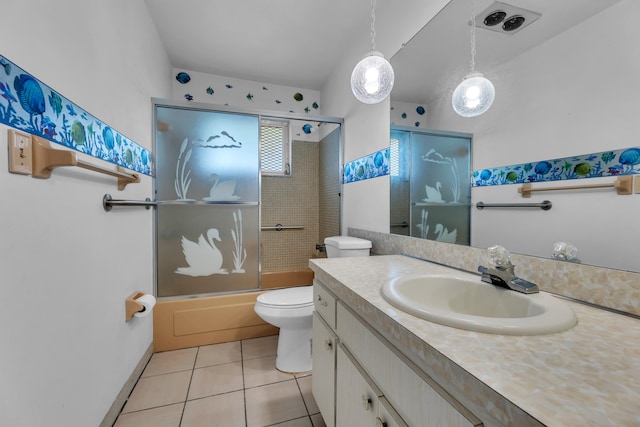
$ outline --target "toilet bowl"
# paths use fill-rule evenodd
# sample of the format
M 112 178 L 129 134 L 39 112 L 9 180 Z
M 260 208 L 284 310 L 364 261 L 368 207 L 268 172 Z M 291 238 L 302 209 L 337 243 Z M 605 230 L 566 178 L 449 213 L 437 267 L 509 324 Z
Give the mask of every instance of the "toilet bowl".
M 277 351 L 276 364 L 277 369 L 284 372 L 306 372 L 312 369 L 311 343 L 312 337 L 312 315 L 314 310 L 313 293 L 313 286 L 300 286 L 265 292 L 258 296 L 254 309 L 257 315 L 267 322 L 280 328 Z M 372 245 L 370 241 L 350 236 L 329 237 L 324 240 L 328 258 L 340 257 L 368 256 Z
M 280 371 L 293 373 L 311 371 L 312 314 L 314 309 L 313 298 L 313 286 L 299 286 L 266 292 L 258 296 L 254 309 L 257 315 L 268 323 L 280 328 L 277 350 L 276 367 Z

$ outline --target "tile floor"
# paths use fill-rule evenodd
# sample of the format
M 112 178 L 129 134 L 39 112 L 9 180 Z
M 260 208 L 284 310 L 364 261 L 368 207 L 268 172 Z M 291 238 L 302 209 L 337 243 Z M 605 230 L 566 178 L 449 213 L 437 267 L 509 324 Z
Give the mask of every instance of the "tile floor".
M 113 427 L 194 427 L 198 426 L 245 427 L 277 426 L 282 427 L 326 427 L 311 392 L 311 372 L 296 374 L 286 374 L 275 369 L 275 360 L 277 336 L 266 337 L 158 353 L 154 353 Z

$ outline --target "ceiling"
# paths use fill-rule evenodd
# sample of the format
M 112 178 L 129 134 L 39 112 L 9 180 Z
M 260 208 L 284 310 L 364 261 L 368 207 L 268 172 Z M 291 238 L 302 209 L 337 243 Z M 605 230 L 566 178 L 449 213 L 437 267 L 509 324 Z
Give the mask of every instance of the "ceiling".
M 281 0 L 269 2 L 262 0 L 223 1 L 201 0 L 144 0 L 174 67 L 194 71 L 319 91 L 346 51 L 369 36 L 370 16 L 370 2 L 366 0 L 324 0 L 320 3 L 307 0 Z M 406 102 L 423 103 L 435 96 L 448 85 L 442 76 L 458 80 L 469 71 L 470 47 L 469 36 L 470 0 L 452 0 L 450 4 L 390 60 L 397 76 L 392 98 Z M 476 69 L 480 71 L 525 51 L 610 6 L 620 0 L 505 0 L 509 4 L 538 12 L 543 15 L 535 22 L 513 36 L 479 29 L 477 33 Z M 475 0 L 476 11 L 480 12 L 492 4 L 494 0 Z
M 470 70 L 470 27 L 471 15 L 470 0 L 452 0 L 439 14 L 412 39 L 410 43 L 391 58 L 391 63 L 394 69 L 396 80 L 392 94 L 393 99 L 414 103 L 426 103 L 446 93 L 450 96 L 456 86 Z M 614 0 L 503 0 L 503 3 L 540 13 L 542 16 L 525 28 L 514 34 L 505 34 L 478 28 L 476 32 L 476 46 L 475 69 L 481 72 L 488 70 L 548 40 L 620 1 Z M 486 9 L 493 10 L 494 0 L 475 0 L 476 16 Z
M 174 67 L 195 71 L 286 86 L 316 90 L 320 89 L 343 54 L 346 46 L 360 40 L 363 34 L 369 38 L 370 16 L 370 0 L 324 0 L 320 3 L 307 0 L 279 0 L 275 1 L 255 0 L 227 1 L 215 0 L 144 0 Z

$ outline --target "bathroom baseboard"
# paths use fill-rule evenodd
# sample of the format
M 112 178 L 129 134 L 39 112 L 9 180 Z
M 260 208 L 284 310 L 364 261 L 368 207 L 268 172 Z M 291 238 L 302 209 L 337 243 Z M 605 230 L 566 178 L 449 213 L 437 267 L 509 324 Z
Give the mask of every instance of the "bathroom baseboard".
M 112 427 L 120 413 L 137 382 L 153 354 L 153 341 L 149 346 L 124 385 L 100 424 L 99 427 Z

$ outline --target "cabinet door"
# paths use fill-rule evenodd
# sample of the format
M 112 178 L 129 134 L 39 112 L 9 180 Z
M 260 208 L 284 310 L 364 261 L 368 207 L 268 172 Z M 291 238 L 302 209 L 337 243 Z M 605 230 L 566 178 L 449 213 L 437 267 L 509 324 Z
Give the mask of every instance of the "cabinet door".
M 337 338 L 316 311 L 313 316 L 312 343 L 312 364 L 313 368 L 312 383 L 312 391 L 316 402 L 327 427 L 335 427 L 335 382 L 336 360 L 336 348 Z
M 343 304 L 339 303 L 337 307 L 337 329 L 340 335 L 341 344 L 354 354 L 358 364 L 373 378 L 376 384 L 384 391 L 384 395 L 403 419 L 413 426 L 477 427 L 482 425 L 481 421 L 452 397 L 444 389 L 409 360 L 376 331 L 367 325 Z
M 337 352 L 336 387 L 336 426 L 350 426 L 359 427 L 376 426 L 377 420 L 380 392 L 367 375 L 357 364 L 345 348 L 339 343 Z

